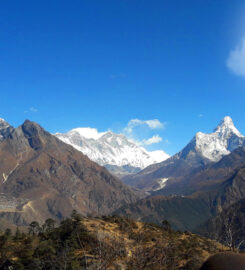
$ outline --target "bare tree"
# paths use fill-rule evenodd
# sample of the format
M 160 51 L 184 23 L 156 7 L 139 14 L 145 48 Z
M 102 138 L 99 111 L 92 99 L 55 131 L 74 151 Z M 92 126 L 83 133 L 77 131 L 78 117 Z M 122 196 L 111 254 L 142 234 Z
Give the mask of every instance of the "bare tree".
M 244 242 L 245 240 L 243 239 L 239 239 L 236 223 L 236 216 L 235 212 L 232 212 L 231 214 L 224 219 L 223 228 L 221 238 L 223 238 L 224 243 L 229 247 L 231 251 L 239 250 L 241 246 Z

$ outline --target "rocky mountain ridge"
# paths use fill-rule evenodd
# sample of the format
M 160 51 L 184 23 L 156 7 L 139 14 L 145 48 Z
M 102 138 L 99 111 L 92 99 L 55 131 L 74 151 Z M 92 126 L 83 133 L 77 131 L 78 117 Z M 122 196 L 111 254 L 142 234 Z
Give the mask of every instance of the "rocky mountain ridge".
M 154 151 L 150 152 L 135 143 L 122 134 L 117 134 L 110 131 L 101 133 L 96 133 L 95 129 L 87 128 L 76 128 L 64 134 L 60 133 L 55 134 L 59 139 L 66 143 L 71 145 L 78 150 L 89 157 L 90 159 L 99 164 L 106 167 L 111 171 L 117 173 L 117 172 L 126 174 L 139 171 L 151 164 L 160 162 L 170 157 L 163 151 Z
M 0 192 L 7 198 L 14 198 L 15 207 L 7 207 L 0 209 L 0 218 L 9 220 L 13 223 L 20 225 L 27 224 L 33 220 L 42 221 L 49 217 L 56 219 L 60 219 L 69 215 L 74 208 L 85 215 L 90 214 L 96 215 L 101 214 L 107 214 L 119 207 L 121 205 L 136 201 L 138 197 L 132 190 L 110 174 L 106 169 L 93 162 L 80 152 L 75 149 L 71 146 L 64 143 L 35 123 L 27 120 L 20 126 L 12 130 L 0 144 Z M 4 198 L 3 202 L 7 205 L 8 200 Z M 14 205 L 8 202 L 8 205 Z
M 195 231 L 198 231 L 198 227 L 239 201 L 245 198 L 245 147 L 239 147 L 230 154 L 223 157 L 220 161 L 209 166 L 204 170 L 198 171 L 179 181 L 173 180 L 173 184 L 168 188 L 166 194 L 165 188 L 152 193 L 152 195 L 135 203 L 122 207 L 116 211 L 116 214 L 131 216 L 138 220 L 157 223 L 160 224 L 163 219 L 167 219 L 174 227 L 175 229 Z

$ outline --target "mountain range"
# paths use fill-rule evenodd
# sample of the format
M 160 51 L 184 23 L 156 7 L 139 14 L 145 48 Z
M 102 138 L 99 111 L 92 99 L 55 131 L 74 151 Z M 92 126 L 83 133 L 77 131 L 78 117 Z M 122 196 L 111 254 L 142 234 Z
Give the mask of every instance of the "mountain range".
M 229 116 L 226 116 L 214 130 L 213 133 L 209 134 L 198 132 L 188 144 L 179 152 L 163 162 L 151 165 L 138 173 L 133 175 L 125 176 L 122 180 L 126 183 L 137 188 L 152 192 L 162 190 L 162 193 L 166 195 L 171 194 L 178 194 L 183 191 L 178 190 L 178 183 L 184 183 L 184 179 L 189 178 L 191 175 L 204 169 L 209 165 L 219 161 L 223 157 L 229 154 L 237 148 L 245 145 L 245 138 L 235 127 L 232 120 Z
M 96 129 L 88 128 L 76 128 L 64 134 L 60 133 L 56 133 L 55 136 L 64 142 L 71 145 L 78 150 L 89 157 L 90 159 L 99 164 L 106 167 L 110 171 L 118 176 L 123 176 L 129 174 L 138 172 L 151 164 L 158 163 L 170 157 L 163 150 L 149 152 L 144 148 L 140 146 L 122 134 L 117 134 L 110 131 L 98 133 Z
M 139 172 L 122 178 L 124 183 L 110 173 L 107 169 L 89 159 L 81 149 L 86 149 L 94 157 L 111 166 L 140 168 L 147 165 L 148 159 L 141 147 L 137 146 L 123 135 L 107 132 L 103 134 L 86 136 L 83 129 L 68 132 L 69 136 L 60 134 L 53 135 L 49 133 L 36 123 L 28 120 L 18 127 L 14 128 L 1 118 L 0 123 L 0 222 L 5 224 L 26 225 L 33 220 L 42 222 L 49 217 L 60 220 L 69 215 L 73 209 L 85 215 L 102 215 L 113 214 L 125 216 L 130 216 L 135 219 L 159 224 L 166 218 L 175 229 L 194 231 L 205 234 L 208 227 L 214 230 L 221 230 L 217 224 L 232 212 L 232 204 L 237 212 L 241 213 L 245 196 L 245 138 L 235 127 L 230 117 L 225 117 L 211 134 L 198 132 L 190 142 L 178 153 L 162 162 L 149 165 Z M 132 187 L 128 187 L 125 183 L 129 183 Z M 68 144 L 63 141 L 69 140 Z M 139 160 L 143 156 L 143 161 Z
M 90 160 L 79 151 L 69 145 L 64 143 L 56 137 L 46 131 L 36 123 L 27 120 L 21 126 L 14 128 L 1 119 L 0 126 L 2 137 L 0 145 L 0 218 L 9 221 L 18 225 L 28 225 L 33 219 L 42 222 L 49 217 L 59 220 L 70 215 L 73 208 L 84 215 L 99 215 L 108 214 L 119 207 L 128 203 L 136 202 L 138 197 L 130 187 L 128 187 L 112 175 L 104 168 Z
M 241 226 L 244 219 L 242 212 L 245 195 L 245 138 L 235 127 L 230 117 L 225 117 L 211 134 L 197 133 L 188 145 L 181 151 L 165 161 L 158 164 L 151 165 L 135 175 L 125 177 L 123 180 L 138 188 L 148 191 L 149 196 L 134 203 L 120 208 L 115 211 L 115 214 L 131 216 L 138 220 L 161 224 L 162 220 L 167 219 L 175 229 L 189 230 L 204 234 L 215 235 L 223 233 L 222 228 L 224 227 L 218 225 L 220 220 L 225 220 L 233 211 L 228 209 L 235 209 L 241 217 L 239 222 Z M 236 229 L 240 239 L 244 232 L 240 230 Z
M 205 169 L 193 173 L 181 181 L 177 183 L 167 197 L 161 190 L 154 192 L 146 198 L 140 200 L 135 203 L 123 206 L 115 211 L 115 214 L 134 217 L 135 219 L 159 224 L 165 219 L 169 221 L 175 229 L 195 231 L 199 233 L 199 227 L 210 219 L 214 217 L 232 205 L 245 198 L 245 147 L 239 147 L 228 155 L 223 157 L 219 162 L 208 165 Z

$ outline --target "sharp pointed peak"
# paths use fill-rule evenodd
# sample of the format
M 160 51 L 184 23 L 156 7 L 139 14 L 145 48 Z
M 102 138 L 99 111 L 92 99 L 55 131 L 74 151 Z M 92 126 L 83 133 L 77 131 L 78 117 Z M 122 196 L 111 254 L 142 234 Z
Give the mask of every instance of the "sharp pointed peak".
M 33 121 L 31 121 L 27 119 L 27 120 L 23 121 L 25 122 L 18 128 L 21 128 L 25 134 L 40 134 L 42 132 L 47 133 L 39 124 Z
M 226 133 L 226 135 L 229 131 L 229 133 L 233 133 L 240 137 L 244 136 L 238 131 L 238 130 L 235 126 L 231 117 L 229 116 L 225 116 L 220 122 L 219 124 L 214 130 L 215 133 Z
M 23 123 L 23 125 L 34 123 L 28 119 L 26 119 Z
M 223 125 L 233 125 L 234 127 L 234 124 L 232 118 L 230 116 L 226 116 L 221 120 L 220 125 L 222 124 Z
M 39 127 L 41 126 L 37 123 L 28 119 L 27 118 L 21 126 L 23 127 L 24 125 L 25 127 L 28 126 Z

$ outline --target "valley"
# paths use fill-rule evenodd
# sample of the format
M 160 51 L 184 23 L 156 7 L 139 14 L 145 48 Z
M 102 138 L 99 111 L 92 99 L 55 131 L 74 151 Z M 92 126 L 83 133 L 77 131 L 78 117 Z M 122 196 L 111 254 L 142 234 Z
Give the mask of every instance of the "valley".
M 132 1 L 126 0 L 50 1 L 44 0 L 28 1 L 1 1 L 0 12 L 0 215 L 0 270 L 245 270 L 245 57 L 245 1 L 181 0 Z

